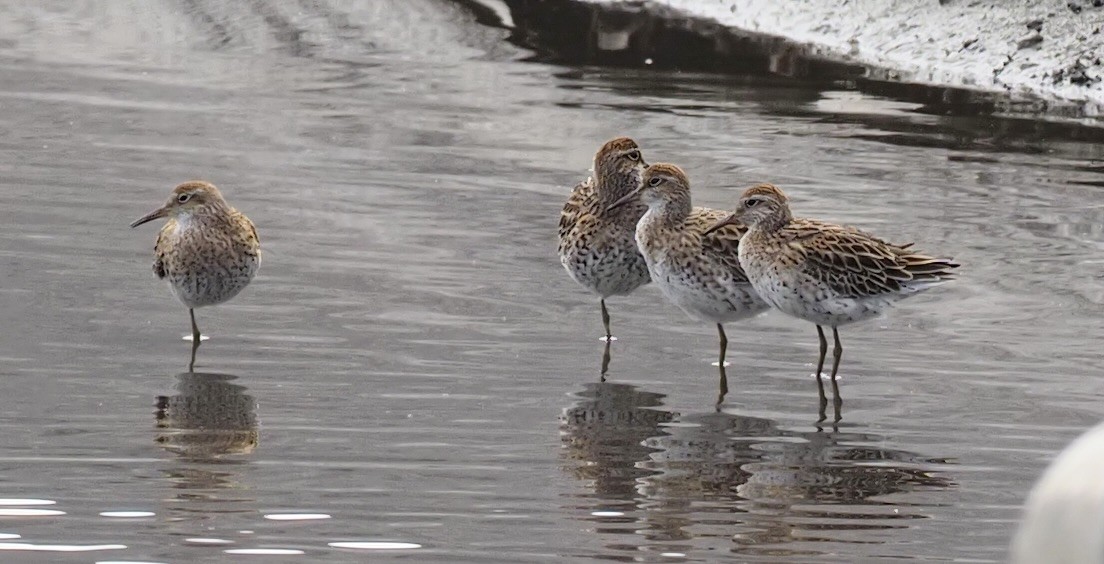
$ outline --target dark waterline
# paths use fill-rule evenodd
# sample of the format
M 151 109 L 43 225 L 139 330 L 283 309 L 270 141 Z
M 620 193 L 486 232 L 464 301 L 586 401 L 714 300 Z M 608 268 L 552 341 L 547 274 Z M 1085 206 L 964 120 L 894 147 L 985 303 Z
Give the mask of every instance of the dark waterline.
M 997 127 L 1006 134 L 1042 138 L 1060 137 L 1099 142 L 1104 140 L 1104 123 L 1094 116 L 1086 116 L 1079 105 L 969 88 L 902 82 L 897 70 L 826 58 L 811 51 L 808 45 L 775 36 L 720 26 L 714 22 L 645 3 L 595 3 L 583 1 L 502 0 L 510 9 L 511 43 L 536 51 L 528 60 L 574 65 L 598 65 L 629 68 L 649 68 L 670 71 L 705 72 L 741 77 L 760 85 L 767 82 L 799 88 L 827 90 L 843 89 L 892 98 L 913 104 L 912 112 L 942 115 L 982 117 L 988 123 L 976 129 Z M 483 24 L 503 26 L 499 16 L 479 0 L 456 0 L 473 9 Z

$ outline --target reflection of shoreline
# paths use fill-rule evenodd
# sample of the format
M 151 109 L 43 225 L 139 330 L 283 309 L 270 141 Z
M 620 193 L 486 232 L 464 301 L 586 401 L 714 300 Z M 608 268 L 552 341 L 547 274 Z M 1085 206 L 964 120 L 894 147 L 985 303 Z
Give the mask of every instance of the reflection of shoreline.
M 623 557 L 628 550 L 692 550 L 704 544 L 741 554 L 810 555 L 830 551 L 824 543 L 891 543 L 893 532 L 926 517 L 924 498 L 898 503 L 884 496 L 954 488 L 955 484 L 938 470 L 946 461 L 885 447 L 886 437 L 853 431 L 792 431 L 780 428 L 774 420 L 720 411 L 683 415 L 660 411 L 662 395 L 641 391 L 626 385 L 591 384 L 573 407 L 565 409 L 561 427 L 566 457 L 575 462 L 570 471 L 580 479 L 593 481 L 586 486 L 592 493 L 577 496 L 587 522 L 603 524 L 594 530 L 601 535 L 618 534 L 607 546 Z

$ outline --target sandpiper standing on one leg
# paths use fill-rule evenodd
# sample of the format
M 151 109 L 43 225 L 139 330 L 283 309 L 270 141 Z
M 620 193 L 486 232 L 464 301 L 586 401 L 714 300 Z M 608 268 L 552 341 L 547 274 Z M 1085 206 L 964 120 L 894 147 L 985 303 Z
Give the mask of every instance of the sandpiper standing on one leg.
M 836 378 L 842 353 L 838 330 L 839 326 L 876 316 L 898 300 L 954 279 L 953 269 L 959 266 L 950 259 L 931 257 L 911 249 L 911 245 L 891 244 L 855 228 L 792 216 L 785 193 L 770 184 L 761 184 L 747 189 L 741 197 L 736 211 L 713 226 L 711 231 L 735 223 L 747 225 L 748 229 L 739 246 L 739 260 L 759 295 L 776 309 L 816 324 L 820 342 L 817 376 L 822 406 L 826 404 L 821 375 L 827 352 L 827 342 L 823 330 L 824 325 L 832 327 L 835 344 L 831 380 L 838 404 L 839 400 Z
M 727 339 L 722 323 L 745 319 L 768 309 L 768 305 L 756 294 L 739 263 L 737 246 L 746 228 L 736 225 L 716 230 L 707 236 L 705 230 L 727 216 L 729 212 L 700 207 L 692 207 L 689 180 L 680 168 L 671 164 L 654 164 L 645 170 L 640 189 L 625 196 L 613 206 L 638 199 L 649 207 L 636 228 L 635 237 L 639 250 L 645 258 L 651 278 L 667 299 L 695 319 L 716 324 L 719 337 L 719 360 L 723 384 Z M 728 388 L 722 385 L 722 397 Z
M 159 218 L 170 218 L 159 232 L 155 248 L 154 273 L 160 278 L 168 281 L 171 291 L 190 311 L 193 346 L 200 341 L 201 335 L 195 320 L 194 309 L 224 302 L 234 297 L 251 282 L 261 262 L 258 236 L 252 222 L 228 204 L 214 185 L 203 181 L 190 181 L 176 186 L 166 204 L 133 222 L 131 228 Z
M 648 268 L 635 243 L 634 236 L 637 222 L 647 207 L 639 202 L 628 202 L 616 209 L 609 209 L 611 205 L 639 187 L 641 175 L 646 165 L 636 141 L 626 137 L 619 137 L 606 142 L 594 156 L 594 175 L 577 185 L 562 210 L 560 219 L 558 252 L 562 265 L 576 282 L 599 295 L 606 342 L 613 339 L 605 299 L 614 295 L 624 295 L 649 282 Z

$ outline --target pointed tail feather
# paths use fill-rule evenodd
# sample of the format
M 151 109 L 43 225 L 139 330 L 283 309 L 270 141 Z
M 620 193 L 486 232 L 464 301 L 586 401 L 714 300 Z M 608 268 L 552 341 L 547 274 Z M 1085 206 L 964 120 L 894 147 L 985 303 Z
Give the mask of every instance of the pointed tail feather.
M 939 258 L 916 254 L 902 257 L 905 261 L 904 269 L 912 278 L 901 285 L 914 292 L 927 289 L 955 279 L 957 273 L 953 271 L 961 266 L 949 258 Z

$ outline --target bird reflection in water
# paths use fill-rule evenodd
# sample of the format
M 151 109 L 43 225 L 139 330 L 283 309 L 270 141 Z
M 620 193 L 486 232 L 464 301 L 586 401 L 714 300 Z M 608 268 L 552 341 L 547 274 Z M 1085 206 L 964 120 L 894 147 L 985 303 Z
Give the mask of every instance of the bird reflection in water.
M 581 496 L 594 501 L 587 501 L 584 508 L 593 511 L 611 510 L 633 505 L 636 494 L 637 479 L 651 472 L 636 467 L 636 463 L 647 458 L 652 449 L 642 445 L 642 441 L 659 433 L 662 424 L 672 420 L 676 414 L 655 408 L 662 406 L 663 395 L 641 390 L 632 385 L 608 382 L 587 384 L 585 389 L 577 394 L 578 402 L 563 410 L 561 417 L 562 458 L 568 471 L 580 479 L 591 483 L 594 493 Z
M 630 385 L 601 383 L 587 386 L 575 404 L 564 410 L 561 426 L 564 456 L 570 473 L 587 482 L 588 493 L 577 495 L 574 509 L 586 511 L 585 521 L 598 523 L 594 532 L 610 536 L 610 558 L 647 553 L 684 553 L 701 550 L 726 550 L 746 556 L 775 555 L 794 557 L 820 554 L 828 543 L 891 543 L 893 532 L 926 517 L 923 508 L 937 502 L 925 503 L 920 493 L 954 488 L 956 484 L 943 474 L 948 461 L 885 447 L 886 438 L 875 434 L 817 428 L 807 431 L 782 429 L 775 420 L 718 410 L 681 416 L 661 409 L 663 395 L 641 391 Z
M 924 504 L 911 497 L 909 502 L 895 503 L 882 496 L 952 488 L 955 484 L 940 472 L 948 461 L 885 447 L 886 437 L 866 433 L 834 430 L 793 431 L 781 429 L 771 420 L 721 411 L 688 415 L 665 427 L 666 434 L 648 439 L 645 444 L 655 450 L 641 466 L 655 473 L 642 479 L 641 491 L 650 501 L 647 514 L 658 516 L 648 524 L 659 529 L 653 536 L 661 539 L 686 537 L 683 525 L 670 530 L 667 514 L 685 515 L 694 512 L 695 535 L 729 536 L 735 545 L 731 550 L 740 554 L 811 555 L 825 542 L 870 544 L 890 540 L 871 533 L 905 528 L 910 521 L 927 517 L 920 511 Z
M 194 372 L 195 368 L 195 364 L 197 352 L 200 345 L 203 339 L 193 339 L 191 345 L 191 354 L 189 363 L 188 368 L 188 373 Z
M 177 455 L 176 462 L 166 473 L 176 488 L 186 490 L 176 497 L 181 500 L 209 499 L 219 501 L 228 501 L 217 490 L 235 487 L 233 467 L 244 462 L 234 459 L 233 455 L 245 455 L 253 452 L 257 446 L 259 437 L 255 398 L 245 393 L 246 388 L 232 382 L 238 377 L 226 374 L 187 372 L 177 375 L 176 394 L 168 396 L 158 396 L 156 400 L 156 443 L 164 449 Z
M 611 359 L 611 339 L 605 340 L 600 372 L 602 382 L 605 382 Z
M 831 384 L 833 392 L 833 405 L 834 411 L 833 426 L 833 430 L 838 430 L 838 425 L 842 419 L 842 407 L 843 403 L 838 384 L 838 379 L 832 379 Z M 818 375 L 817 380 L 819 395 L 819 418 L 816 423 L 820 431 L 820 424 L 827 420 L 827 398 L 825 393 L 822 379 Z

